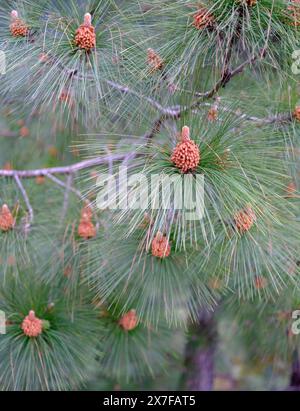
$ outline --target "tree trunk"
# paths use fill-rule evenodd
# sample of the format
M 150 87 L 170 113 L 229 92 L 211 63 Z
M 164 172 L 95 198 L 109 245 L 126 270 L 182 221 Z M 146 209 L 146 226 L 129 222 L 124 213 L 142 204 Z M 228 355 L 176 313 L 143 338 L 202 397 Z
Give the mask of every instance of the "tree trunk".
M 185 390 L 194 391 L 210 391 L 213 389 L 214 373 L 214 365 L 217 340 L 217 331 L 214 317 L 214 313 L 205 311 L 204 310 L 199 312 L 198 320 L 189 327 L 188 340 L 186 347 L 184 372 L 182 378 L 182 383 L 181 387 Z
M 297 350 L 296 350 L 293 355 L 292 371 L 291 373 L 290 384 L 289 389 L 295 391 L 300 391 L 300 363 L 299 354 Z

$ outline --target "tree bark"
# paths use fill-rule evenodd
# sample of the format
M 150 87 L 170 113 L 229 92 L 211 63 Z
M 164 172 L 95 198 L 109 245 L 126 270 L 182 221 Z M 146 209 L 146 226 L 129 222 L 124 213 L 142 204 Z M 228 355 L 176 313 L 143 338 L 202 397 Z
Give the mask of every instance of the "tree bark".
M 217 341 L 217 329 L 213 312 L 208 312 L 203 310 L 199 312 L 197 323 L 192 323 L 189 329 L 188 338 L 185 355 L 185 365 L 182 380 L 181 389 L 192 391 L 210 391 L 213 389 L 214 375 L 214 366 Z
M 290 384 L 289 389 L 295 391 L 300 391 L 300 360 L 298 351 L 296 350 L 293 355 L 292 370 L 290 380 Z

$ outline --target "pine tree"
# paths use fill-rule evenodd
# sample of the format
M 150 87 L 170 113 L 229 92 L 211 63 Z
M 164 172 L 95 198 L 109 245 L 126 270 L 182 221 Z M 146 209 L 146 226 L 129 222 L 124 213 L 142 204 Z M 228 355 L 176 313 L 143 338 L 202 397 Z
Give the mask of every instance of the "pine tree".
M 300 7 L 298 0 L 155 0 L 151 2 L 122 0 L 41 0 L 2 0 L 0 6 L 0 50 L 5 53 L 6 74 L 1 76 L 0 157 L 0 308 L 6 315 L 6 333 L 0 336 L 0 390 L 48 390 L 152 388 L 207 390 L 226 388 L 300 389 L 299 338 L 293 330 L 293 313 L 300 305 L 299 282 L 299 136 L 300 106 L 295 54 L 299 47 Z M 176 207 L 181 195 L 189 205 L 203 208 L 203 218 L 189 219 L 190 209 Z M 204 198 L 199 187 L 193 192 L 194 182 L 204 180 Z M 244 376 L 244 372 L 258 374 L 256 384 Z M 121 206 L 114 208 L 116 190 L 120 193 Z M 161 192 L 170 182 L 175 191 Z M 128 208 L 127 199 L 140 206 Z M 120 176 L 120 170 L 126 170 L 126 176 Z

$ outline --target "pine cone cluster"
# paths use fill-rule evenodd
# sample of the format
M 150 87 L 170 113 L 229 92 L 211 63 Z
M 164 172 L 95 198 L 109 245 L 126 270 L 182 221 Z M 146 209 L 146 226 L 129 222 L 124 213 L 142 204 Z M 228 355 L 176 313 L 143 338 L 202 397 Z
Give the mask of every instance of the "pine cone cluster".
M 96 44 L 96 37 L 95 28 L 92 26 L 91 21 L 91 16 L 88 12 L 84 18 L 84 23 L 76 30 L 75 37 L 75 43 L 78 47 L 87 51 L 89 51 L 94 48 L 95 48 Z
M 94 238 L 96 235 L 96 229 L 92 221 L 92 212 L 91 208 L 87 205 L 82 209 L 80 222 L 78 228 L 78 234 L 81 238 L 85 239 Z
M 195 142 L 190 139 L 190 131 L 188 126 L 183 126 L 181 137 L 183 141 L 179 142 L 173 151 L 171 158 L 171 160 L 176 167 L 181 170 L 182 173 L 186 173 L 192 171 L 196 169 L 200 162 L 200 152 L 199 148 Z
M 28 27 L 24 21 L 18 17 L 18 12 L 14 10 L 11 14 L 11 20 L 10 29 L 12 36 L 17 37 L 25 37 L 27 36 L 29 32 L 29 28 Z
M 152 254 L 153 256 L 161 259 L 166 258 L 170 255 L 171 251 L 171 248 L 168 240 L 164 235 L 159 232 L 158 232 L 154 238 L 152 242 Z
M 206 28 L 212 27 L 214 23 L 214 17 L 205 7 L 201 8 L 194 14 L 193 19 L 193 26 L 198 30 L 202 30 Z
M 137 312 L 133 309 L 123 315 L 119 321 L 119 325 L 126 331 L 131 331 L 137 327 L 138 323 L 138 319 L 136 313 Z
M 212 122 L 216 121 L 218 117 L 218 107 L 214 106 L 213 106 L 209 109 L 208 114 L 208 120 Z
M 234 224 L 236 228 L 241 234 L 246 232 L 249 231 L 254 224 L 256 220 L 256 216 L 254 212 L 250 206 L 248 206 L 242 210 L 238 212 L 234 215 Z
M 150 71 L 155 71 L 162 70 L 163 66 L 163 61 L 159 55 L 159 54 L 155 52 L 152 48 L 148 48 L 147 53 L 147 62 L 149 66 L 150 66 L 152 70 Z
M 36 337 L 40 335 L 42 333 L 43 329 L 43 321 L 40 319 L 36 317 L 35 313 L 32 309 L 27 316 L 24 319 L 22 323 L 21 327 L 25 335 L 29 337 Z
M 10 210 L 6 204 L 4 204 L 0 212 L 0 230 L 5 231 L 7 231 L 13 228 L 15 223 L 15 219 L 14 219 Z

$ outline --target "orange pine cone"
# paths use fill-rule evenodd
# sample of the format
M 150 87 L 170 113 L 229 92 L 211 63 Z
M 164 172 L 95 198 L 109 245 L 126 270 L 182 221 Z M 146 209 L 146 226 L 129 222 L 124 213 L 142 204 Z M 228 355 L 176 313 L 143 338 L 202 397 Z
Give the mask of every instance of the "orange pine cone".
M 157 71 L 162 69 L 163 67 L 163 61 L 159 55 L 159 54 L 155 52 L 152 48 L 148 48 L 147 53 L 147 61 L 148 65 L 152 68 L 152 71 Z
M 92 209 L 91 208 L 88 204 L 88 202 L 83 208 L 81 211 L 81 219 L 87 221 L 92 219 L 93 215 Z
M 295 197 L 297 190 L 296 184 L 293 181 L 289 183 L 286 188 L 286 197 L 291 198 Z
M 300 106 L 296 106 L 294 112 L 293 111 L 293 116 L 296 120 L 300 121 Z
M 166 258 L 170 255 L 171 251 L 171 248 L 168 239 L 159 232 L 158 232 L 154 238 L 152 242 L 152 254 L 154 257 L 161 258 L 161 259 Z
M 29 131 L 28 127 L 24 126 L 22 128 L 21 126 L 20 132 L 20 136 L 24 138 L 29 136 L 30 134 L 30 129 Z
M 244 233 L 250 230 L 251 228 L 254 224 L 256 220 L 256 216 L 252 209 L 249 206 L 244 209 L 238 212 L 234 215 L 234 223 L 236 228 L 240 233 Z
M 92 26 L 91 21 L 91 16 L 88 12 L 84 18 L 84 22 L 77 30 L 75 34 L 75 43 L 79 48 L 84 49 L 87 51 L 89 51 L 94 48 L 95 48 L 96 44 L 96 37 L 95 28 Z
M 193 19 L 193 25 L 197 30 L 201 30 L 207 28 L 212 27 L 215 21 L 213 16 L 205 7 L 201 8 L 194 14 Z
M 214 106 L 210 108 L 208 112 L 208 120 L 212 122 L 217 120 L 218 116 L 218 108 L 215 106 Z
M 267 285 L 267 281 L 265 277 L 261 276 L 256 276 L 254 283 L 256 289 L 260 290 L 261 289 L 265 288 Z
M 188 126 L 184 126 L 182 130 L 182 140 L 175 148 L 171 157 L 171 160 L 178 169 L 185 173 L 192 171 L 196 169 L 200 162 L 200 152 L 199 148 L 195 142 L 190 139 L 190 131 Z
M 5 231 L 7 231 L 13 228 L 15 223 L 15 221 L 7 205 L 5 204 L 4 203 L 0 212 L 0 230 Z
M 28 27 L 24 21 L 18 17 L 18 12 L 14 10 L 14 11 L 11 12 L 11 20 L 10 29 L 12 36 L 17 37 L 25 37 L 27 36 L 29 32 L 29 28 Z
M 136 310 L 133 309 L 123 315 L 119 321 L 119 325 L 126 331 L 131 331 L 135 329 L 137 327 L 138 323 L 138 319 L 136 314 Z
M 96 236 L 96 229 L 93 223 L 90 221 L 84 222 L 86 221 L 81 221 L 78 227 L 78 235 L 82 238 L 86 239 L 93 238 Z
M 32 309 L 27 316 L 24 319 L 22 323 L 21 327 L 25 335 L 29 337 L 36 337 L 40 335 L 42 333 L 43 329 L 43 321 L 35 316 L 35 313 Z
M 41 175 L 39 176 L 37 176 L 35 180 L 36 182 L 36 184 L 41 185 L 45 183 L 45 176 Z
M 81 217 L 80 222 L 78 228 L 78 235 L 82 238 L 86 239 L 93 238 L 96 236 L 96 229 L 93 223 L 92 222 L 92 211 L 90 207 L 86 206 L 82 209 L 81 213 Z
M 13 170 L 13 167 L 11 162 L 6 162 L 3 167 L 4 170 Z

